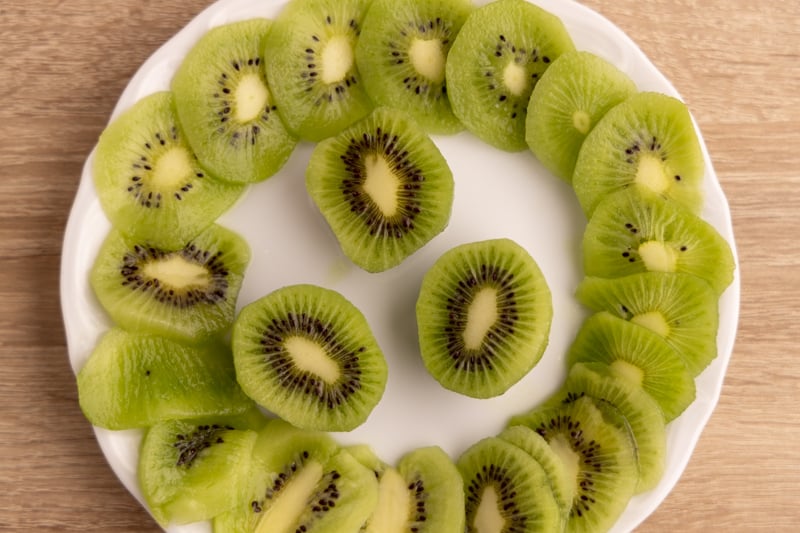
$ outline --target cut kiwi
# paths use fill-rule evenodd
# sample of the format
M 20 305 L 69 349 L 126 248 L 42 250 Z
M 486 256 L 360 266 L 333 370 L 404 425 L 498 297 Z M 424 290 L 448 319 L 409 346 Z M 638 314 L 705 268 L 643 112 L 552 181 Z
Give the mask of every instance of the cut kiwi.
M 356 61 L 368 95 L 376 105 L 396 107 L 410 114 L 424 129 L 433 133 L 454 133 L 464 128 L 453 113 L 447 95 L 445 73 L 446 58 L 454 39 L 473 7 L 469 0 L 435 0 L 424 2 L 409 0 L 373 0 L 363 22 L 363 29 L 356 47 Z
M 232 342 L 237 377 L 244 391 L 259 404 L 298 427 L 326 431 L 349 431 L 363 423 L 382 397 L 387 378 L 387 364 L 363 314 L 342 295 L 332 290 L 312 285 L 292 285 L 277 290 L 248 305 L 241 311 L 234 324 Z
M 525 131 L 527 110 L 532 90 L 549 65 L 562 54 L 574 49 L 573 43 L 561 20 L 554 15 L 524 0 L 497 0 L 473 11 L 459 32 L 447 58 L 446 71 L 448 94 L 454 112 L 470 132 L 491 145 L 506 151 L 519 151 L 526 148 Z
M 127 238 L 117 231 L 111 231 L 102 245 L 90 274 L 91 285 L 101 305 L 118 325 L 130 331 L 155 334 L 183 341 L 196 342 L 225 331 L 233 322 L 237 297 L 250 256 L 249 246 L 239 235 L 218 225 L 212 225 L 180 249 L 163 249 L 146 242 Z
M 456 464 L 462 475 L 465 493 L 466 533 L 526 533 L 560 531 L 562 526 L 560 510 L 551 490 L 547 475 L 540 464 L 523 450 L 497 437 L 488 437 L 474 444 L 461 455 Z
M 223 179 L 231 182 L 248 183 L 261 181 L 276 173 L 285 163 L 295 147 L 296 141 L 287 131 L 277 113 L 278 109 L 264 75 L 262 43 L 272 23 L 266 19 L 255 18 L 213 28 L 204 35 L 187 54 L 173 78 L 171 86 L 175 96 L 176 108 L 188 140 L 204 166 Z
M 370 272 L 380 272 L 396 266 L 427 243 L 447 226 L 451 214 L 454 184 L 452 174 L 445 159 L 434 143 L 415 122 L 402 112 L 386 108 L 379 108 L 367 118 L 332 138 L 319 143 L 312 154 L 306 173 L 306 185 L 309 194 L 334 232 L 343 251 L 355 264 Z
M 184 130 L 179 126 L 172 93 L 162 91 L 142 98 L 108 125 L 99 138 L 92 166 L 93 181 L 100 204 L 113 226 L 135 240 L 146 241 L 160 247 L 177 247 L 196 236 L 234 203 L 244 192 L 244 187 L 223 182 L 201 166 L 185 138 Z
M 719 320 L 718 299 L 709 285 L 699 278 L 686 274 L 674 273 L 649 272 L 613 279 L 607 279 L 591 277 L 584 279 L 578 287 L 576 294 L 579 301 L 594 311 L 605 311 L 653 331 L 661 336 L 681 357 L 693 376 L 697 376 L 717 355 L 716 339 Z
M 502 394 L 529 372 L 540 359 L 548 343 L 552 312 L 552 298 L 545 279 L 537 264 L 525 249 L 510 239 L 495 239 L 459 245 L 442 255 L 424 277 L 416 306 L 416 312 L 421 355 L 427 370 L 446 388 L 475 398 L 487 398 Z
M 704 175 L 704 160 L 697 135 L 688 109 L 684 103 L 672 97 L 659 93 L 643 92 L 634 95 L 608 111 L 587 136 L 579 152 L 572 181 L 573 187 L 585 214 L 590 217 L 599 203 L 612 192 L 629 187 L 633 187 L 673 199 L 694 212 L 699 212 L 703 205 L 702 182 Z
M 570 183 L 579 151 L 587 134 L 609 110 L 636 92 L 636 86 L 628 76 L 603 58 L 586 51 L 571 51 L 564 54 L 553 62 L 533 89 L 527 111 L 526 128 L 526 141 L 531 150 L 543 165 L 556 176 Z
M 657 333 L 629 322 L 606 311 L 602 311 L 593 315 L 584 322 L 569 350 L 567 360 L 569 367 L 578 362 L 607 364 L 615 375 L 642 387 L 660 406 L 666 422 L 670 422 L 683 412 L 695 399 L 696 389 L 694 379 L 680 355 Z
M 631 188 L 608 196 L 598 207 L 587 225 L 582 242 L 584 269 L 587 276 L 618 277 L 646 271 L 683 272 L 695 275 L 707 281 L 719 295 L 733 280 L 735 264 L 730 246 L 714 227 L 676 202 L 653 194 Z
M 132 334 L 118 328 L 113 328 L 104 334 L 77 376 L 77 381 L 80 405 L 85 416 L 93 425 L 114 430 L 148 427 L 162 421 L 173 419 L 195 418 L 204 416 L 241 414 L 256 406 L 241 390 L 236 380 L 230 349 L 223 342 L 210 342 L 196 346 L 189 346 L 157 336 Z
M 373 106 L 363 87 L 362 78 L 355 63 L 355 48 L 369 0 L 291 0 L 283 9 L 270 30 L 264 44 L 265 70 L 269 84 L 278 107 L 279 114 L 290 131 L 300 138 L 311 141 L 318 141 L 334 135 L 349 125 L 366 116 Z

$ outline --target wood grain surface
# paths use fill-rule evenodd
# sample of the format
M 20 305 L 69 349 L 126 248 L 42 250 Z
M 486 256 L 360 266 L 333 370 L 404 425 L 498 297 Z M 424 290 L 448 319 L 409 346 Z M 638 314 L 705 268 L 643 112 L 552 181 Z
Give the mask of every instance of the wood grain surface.
M 660 508 L 639 529 L 646 532 L 797 531 L 800 527 L 800 369 L 797 338 L 800 334 L 800 259 L 798 214 L 800 185 L 800 2 L 775 0 L 585 0 L 585 4 L 609 18 L 633 38 L 683 95 L 701 128 L 732 211 L 742 279 L 740 326 L 722 397 L 681 480 Z M 68 364 L 59 300 L 59 264 L 63 232 L 84 162 L 120 94 L 139 64 L 210 2 L 202 0 L 1 0 L 0 5 L 0 85 L 4 102 L 0 109 L 0 190 L 4 206 L 0 214 L 0 373 L 0 531 L 158 531 L 156 525 L 114 477 L 78 407 L 75 381 Z

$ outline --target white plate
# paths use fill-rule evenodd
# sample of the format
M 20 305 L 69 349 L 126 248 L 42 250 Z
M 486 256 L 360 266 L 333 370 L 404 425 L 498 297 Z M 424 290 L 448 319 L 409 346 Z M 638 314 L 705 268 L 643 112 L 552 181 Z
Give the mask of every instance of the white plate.
M 465 132 L 455 136 L 434 138 L 453 170 L 456 181 L 454 208 L 448 229 L 397 268 L 381 274 L 369 274 L 353 266 L 340 252 L 334 238 L 304 191 L 304 169 L 313 145 L 301 143 L 281 173 L 254 187 L 219 222 L 245 235 L 254 253 L 239 298 L 240 307 L 284 285 L 303 282 L 320 284 L 343 293 L 365 313 L 389 361 L 389 379 L 384 397 L 365 424 L 349 434 L 336 434 L 342 443 L 368 442 L 389 463 L 415 447 L 437 443 L 455 458 L 473 442 L 500 431 L 510 415 L 529 409 L 556 390 L 565 377 L 564 354 L 586 314 L 572 294 L 581 277 L 580 242 L 586 222 L 570 187 L 547 173 L 529 152 L 510 154 L 494 150 Z M 422 275 L 444 251 L 460 243 L 509 236 L 528 249 L 539 264 L 551 288 L 555 304 L 550 344 L 540 363 L 526 377 L 503 396 L 488 400 L 473 400 L 442 389 L 425 371 L 418 357 L 414 305 Z M 92 294 L 87 277 L 100 244 L 110 228 L 93 190 L 90 156 L 86 163 L 66 231 L 62 258 L 61 295 L 71 366 L 76 372 L 83 366 L 97 339 L 111 324 Z M 722 298 L 717 358 L 697 380 L 697 400 L 668 427 L 667 471 L 656 489 L 633 498 L 613 531 L 631 531 L 656 509 L 679 479 L 716 404 L 734 342 L 739 308 L 739 273 Z M 579 49 L 589 50 L 611 61 L 634 80 L 640 90 L 655 90 L 678 97 L 676 90 L 622 31 L 600 15 L 571 0 L 535 0 L 537 4 L 561 17 Z M 285 1 L 220 0 L 202 13 L 147 60 L 125 89 L 111 119 L 138 99 L 157 90 L 168 89 L 170 78 L 188 49 L 211 27 L 256 16 L 274 17 Z M 142 500 L 135 478 L 140 431 L 113 432 L 96 429 L 98 441 L 115 474 L 135 497 Z M 706 159 L 705 180 L 706 206 L 703 214 L 734 247 L 729 209 L 703 144 Z M 208 523 L 169 528 L 175 533 L 210 531 Z

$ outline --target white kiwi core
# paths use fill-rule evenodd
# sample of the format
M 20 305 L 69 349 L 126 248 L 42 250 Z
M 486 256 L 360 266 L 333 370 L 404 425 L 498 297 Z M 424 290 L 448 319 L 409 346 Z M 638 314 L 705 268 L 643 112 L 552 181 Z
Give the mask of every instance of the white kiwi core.
M 345 35 L 336 35 L 331 38 L 325 46 L 322 52 L 321 57 L 322 61 L 321 76 L 322 81 L 327 84 L 332 84 L 344 80 L 354 63 L 354 53 L 351 41 Z
M 265 512 L 259 520 L 255 533 L 294 533 L 297 526 L 296 521 L 303 511 L 307 508 L 309 500 L 313 495 L 317 486 L 322 478 L 324 472 L 321 464 L 315 461 L 311 461 L 304 465 L 301 471 L 292 478 L 270 507 Z
M 528 87 L 528 75 L 526 69 L 514 62 L 510 62 L 505 66 L 503 73 L 503 82 L 510 92 L 516 96 L 522 96 Z
M 467 349 L 476 349 L 480 348 L 484 338 L 498 317 L 497 302 L 497 293 L 496 289 L 487 287 L 480 290 L 475 296 L 468 309 L 467 316 L 467 324 L 463 333 L 463 339 Z
M 669 188 L 670 182 L 667 176 L 666 170 L 661 160 L 653 154 L 645 153 L 640 157 L 634 182 L 643 186 L 657 193 L 663 193 Z
M 630 321 L 647 328 L 663 337 L 667 337 L 670 332 L 670 327 L 663 315 L 657 311 L 651 311 L 637 315 L 635 315 Z
M 267 87 L 258 75 L 254 74 L 248 74 L 241 79 L 236 88 L 235 93 L 235 119 L 242 123 L 246 123 L 259 117 L 267 105 L 269 100 L 269 93 Z
M 363 186 L 363 190 L 367 193 L 383 214 L 387 217 L 392 217 L 397 213 L 399 205 L 398 194 L 401 184 L 401 180 L 393 171 L 391 167 L 384 157 L 375 153 L 366 155 L 364 161 L 366 176 Z
M 659 241 L 646 241 L 639 246 L 638 252 L 645 266 L 649 271 L 664 272 L 675 272 L 677 268 L 677 255 L 674 249 Z
M 338 366 L 318 344 L 302 336 L 290 336 L 284 341 L 284 346 L 299 370 L 310 372 L 318 376 L 324 381 L 329 384 L 335 383 L 340 377 L 340 370 Z
M 408 530 L 408 518 L 412 503 L 407 483 L 397 470 L 389 468 L 382 474 L 379 485 L 377 505 L 365 529 L 365 533 L 403 533 Z
M 188 261 L 177 255 L 171 255 L 159 260 L 151 261 L 146 263 L 143 268 L 144 275 L 152 279 L 158 279 L 162 286 L 166 286 L 179 290 L 194 287 L 207 287 L 211 280 L 210 274 L 206 268 L 193 262 Z
M 500 511 L 498 494 L 492 485 L 485 487 L 481 496 L 481 500 L 474 517 L 473 526 L 477 533 L 501 533 L 505 525 L 505 520 Z
M 644 378 L 644 373 L 642 369 L 623 360 L 617 359 L 612 362 L 610 366 L 613 372 L 621 377 L 638 385 L 641 386 Z
M 576 453 L 567 439 L 562 435 L 556 434 L 549 443 L 551 448 L 559 458 L 564 466 L 567 479 L 572 480 L 577 484 L 578 480 L 579 467 L 580 463 L 580 456 Z
M 574 128 L 582 134 L 587 135 L 591 127 L 591 117 L 586 111 L 580 110 L 573 111 L 572 120 Z
M 193 169 L 189 152 L 184 148 L 179 146 L 175 146 L 170 148 L 159 157 L 156 161 L 151 175 L 149 184 L 152 189 L 156 191 L 169 193 L 177 189 L 188 180 L 193 173 Z
M 409 54 L 413 66 L 418 73 L 435 83 L 440 83 L 444 80 L 446 59 L 441 40 L 437 39 L 424 39 L 414 38 L 409 48 Z

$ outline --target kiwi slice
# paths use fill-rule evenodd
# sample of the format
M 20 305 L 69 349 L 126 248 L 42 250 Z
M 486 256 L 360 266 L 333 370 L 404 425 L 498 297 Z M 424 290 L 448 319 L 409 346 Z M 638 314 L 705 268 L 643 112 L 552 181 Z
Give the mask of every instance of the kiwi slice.
M 187 142 L 184 130 L 179 125 L 172 92 L 161 91 L 142 98 L 108 125 L 100 136 L 92 164 L 93 183 L 102 208 L 114 227 L 136 240 L 149 242 L 158 247 L 177 247 L 196 236 L 234 203 L 243 194 L 243 187 L 223 182 L 207 171 L 198 161 L 197 156 Z
M 568 352 L 567 361 L 569 367 L 578 362 L 607 364 L 615 375 L 642 387 L 659 405 L 667 423 L 676 418 L 694 401 L 696 390 L 694 379 L 680 355 L 659 335 L 647 328 L 643 328 L 605 311 L 593 315 L 584 322 Z
M 463 478 L 465 495 L 466 533 L 525 533 L 561 531 L 561 514 L 548 481 L 547 475 L 540 464 L 523 450 L 497 437 L 488 437 L 474 444 L 461 455 L 456 464 Z
M 176 108 L 188 140 L 204 166 L 227 181 L 246 183 L 261 181 L 274 174 L 284 165 L 296 145 L 296 140 L 287 131 L 278 115 L 278 106 L 272 95 L 264 73 L 262 43 L 272 23 L 266 19 L 254 18 L 217 27 L 208 31 L 188 52 L 173 78 L 171 87 L 175 95 Z
M 529 372 L 540 359 L 548 343 L 552 312 L 552 298 L 545 279 L 537 264 L 525 249 L 510 239 L 495 239 L 459 245 L 442 255 L 424 277 L 416 306 L 416 312 L 421 355 L 427 370 L 446 388 L 475 398 L 487 398 L 502 394 Z
M 356 47 L 356 61 L 369 97 L 378 105 L 395 107 L 409 113 L 424 129 L 433 133 L 454 133 L 464 128 L 453 113 L 447 95 L 445 73 L 446 58 L 454 39 L 473 7 L 469 0 L 433 0 L 425 2 L 410 0 L 373 0 L 363 22 L 363 28 Z
M 559 458 L 567 471 L 569 479 L 574 480 L 575 491 L 566 530 L 570 532 L 592 532 L 608 530 L 620 516 L 634 492 L 638 477 L 635 455 L 629 437 L 622 430 L 607 422 L 592 400 L 586 396 L 572 402 L 549 408 L 541 407 L 525 415 L 511 419 L 510 426 L 521 424 L 530 427 L 546 440 Z
M 373 107 L 363 87 L 362 78 L 355 63 L 355 48 L 369 0 L 292 0 L 286 5 L 273 24 L 264 43 L 265 72 L 281 118 L 292 133 L 305 140 L 318 141 L 334 135 L 349 125 L 366 116 Z
M 703 205 L 702 182 L 704 175 L 704 161 L 698 138 L 688 109 L 684 103 L 672 97 L 659 93 L 643 92 L 634 95 L 609 110 L 586 137 L 576 160 L 572 184 L 584 212 L 589 218 L 603 198 L 612 192 L 632 186 L 673 199 L 694 212 L 699 212 Z
M 236 381 L 230 350 L 223 342 L 210 342 L 196 346 L 189 346 L 157 336 L 132 334 L 118 328 L 113 328 L 104 334 L 77 376 L 79 402 L 85 416 L 93 425 L 114 430 L 148 427 L 164 420 L 207 416 L 240 414 L 255 407 L 252 401 L 244 395 Z
M 396 266 L 427 243 L 448 225 L 452 208 L 454 184 L 451 171 L 438 148 L 417 124 L 404 113 L 387 108 L 378 108 L 367 118 L 337 135 L 318 144 L 311 156 L 306 175 L 306 185 L 309 194 L 334 232 L 343 251 L 356 265 L 370 272 L 380 272 Z
M 660 335 L 681 357 L 692 375 L 697 376 L 717 355 L 716 339 L 719 319 L 718 298 L 709 285 L 699 278 L 687 274 L 673 273 L 649 272 L 613 279 L 590 277 L 583 280 L 578 287 L 576 294 L 579 301 L 594 311 L 605 311 L 646 328 Z
M 584 269 L 587 276 L 618 277 L 646 271 L 683 272 L 695 275 L 707 281 L 719 295 L 733 280 L 735 264 L 730 246 L 714 227 L 676 202 L 654 194 L 632 188 L 609 195 L 598 207 L 587 225 L 582 242 Z
M 519 151 L 526 148 L 525 133 L 527 110 L 532 90 L 549 65 L 562 54 L 574 49 L 573 43 L 560 18 L 524 0 L 497 0 L 481 7 L 472 12 L 458 34 L 447 58 L 446 71 L 448 94 L 454 112 L 470 132 L 491 145 L 506 151 Z
M 553 62 L 533 89 L 527 111 L 526 128 L 526 142 L 543 166 L 557 176 L 570 184 L 579 151 L 587 134 L 609 110 L 636 92 L 636 86 L 628 76 L 606 60 L 592 53 L 584 51 L 571 51 L 564 54 Z
M 342 295 L 332 290 L 312 285 L 292 285 L 277 290 L 248 305 L 241 311 L 234 324 L 232 342 L 237 377 L 244 391 L 259 404 L 298 427 L 328 431 L 349 431 L 363 423 L 382 397 L 387 378 L 387 364 L 363 314 Z

